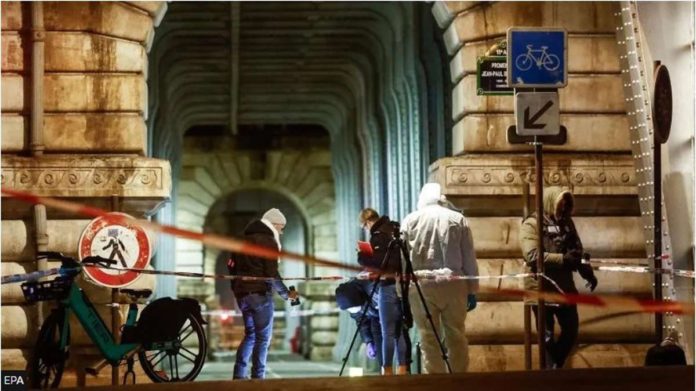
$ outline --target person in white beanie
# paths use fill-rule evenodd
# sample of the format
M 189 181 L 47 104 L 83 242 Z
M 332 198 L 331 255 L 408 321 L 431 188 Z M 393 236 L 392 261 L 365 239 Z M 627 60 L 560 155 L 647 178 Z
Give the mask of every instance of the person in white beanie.
M 274 237 L 277 243 L 279 251 L 282 247 L 280 240 L 280 235 L 282 235 L 284 228 L 287 224 L 287 220 L 280 210 L 276 208 L 272 208 L 265 212 L 262 217 L 261 221 L 269 227 L 273 232 Z
M 247 368 L 251 358 L 252 363 L 251 378 L 264 378 L 267 355 L 273 332 L 273 317 L 274 311 L 273 294 L 274 290 L 285 300 L 298 298 L 297 291 L 290 291 L 279 278 L 278 261 L 245 254 L 232 253 L 227 265 L 231 275 L 276 278 L 272 281 L 255 281 L 231 280 L 232 289 L 243 317 L 245 328 L 244 337 L 238 348 L 236 358 L 233 378 L 238 379 L 243 379 L 247 377 Z M 285 216 L 277 209 L 273 208 L 264 213 L 261 219 L 254 220 L 248 224 L 244 231 L 245 241 L 255 245 L 281 250 L 280 238 L 287 222 Z
M 467 221 L 463 214 L 441 205 L 447 200 L 442 198 L 440 185 L 436 183 L 427 183 L 422 188 L 416 210 L 404 218 L 401 227 L 415 273 L 444 273 L 456 276 L 478 276 L 478 270 L 471 231 Z M 468 367 L 468 341 L 465 335 L 465 322 L 467 313 L 476 307 L 477 280 L 434 281 L 430 280 L 420 280 L 421 288 L 433 322 L 448 351 L 452 372 L 465 372 Z M 423 365 L 426 373 L 446 373 L 446 365 L 441 356 L 440 347 L 415 289 L 410 289 L 409 295 L 414 321 L 421 337 L 423 356 Z

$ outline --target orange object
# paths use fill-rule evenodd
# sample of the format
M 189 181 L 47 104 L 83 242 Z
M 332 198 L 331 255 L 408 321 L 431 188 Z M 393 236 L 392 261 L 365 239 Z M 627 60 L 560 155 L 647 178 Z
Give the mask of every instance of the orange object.
M 373 249 L 370 243 L 368 242 L 363 241 L 359 241 L 357 242 L 358 246 L 358 252 L 364 255 L 368 256 L 372 256 L 373 254 Z

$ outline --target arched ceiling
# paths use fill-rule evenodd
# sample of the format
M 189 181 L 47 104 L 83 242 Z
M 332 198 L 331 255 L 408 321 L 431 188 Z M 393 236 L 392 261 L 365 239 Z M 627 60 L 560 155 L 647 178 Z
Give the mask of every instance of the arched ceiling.
M 414 206 L 417 193 L 423 182 L 428 161 L 424 160 L 426 123 L 422 108 L 429 89 L 419 51 L 419 22 L 423 17 L 432 18 L 428 5 L 400 2 L 236 2 L 175 2 L 170 4 L 166 15 L 157 30 L 149 61 L 151 150 L 158 156 L 171 160 L 176 174 L 182 146 L 181 138 L 188 128 L 198 125 L 226 125 L 233 134 L 237 125 L 302 123 L 321 125 L 331 134 L 332 158 L 340 220 L 353 221 L 360 206 L 372 205 L 397 217 L 402 216 Z M 345 236 L 347 241 L 358 236 L 353 230 Z

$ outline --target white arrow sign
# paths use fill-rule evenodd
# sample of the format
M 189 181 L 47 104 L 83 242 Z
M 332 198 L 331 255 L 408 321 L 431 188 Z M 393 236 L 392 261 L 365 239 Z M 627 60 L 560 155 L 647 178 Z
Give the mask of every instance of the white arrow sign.
M 560 131 L 560 115 L 558 95 L 556 92 L 520 92 L 515 95 L 515 103 L 516 133 L 521 136 L 557 135 Z

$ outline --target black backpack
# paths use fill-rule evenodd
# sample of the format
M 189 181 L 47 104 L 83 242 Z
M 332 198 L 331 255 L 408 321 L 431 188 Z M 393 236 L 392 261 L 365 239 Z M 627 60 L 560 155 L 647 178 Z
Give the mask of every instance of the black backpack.
M 687 361 L 683 349 L 679 346 L 675 344 L 658 344 L 651 347 L 646 354 L 645 362 L 645 366 L 664 366 L 683 365 L 687 365 Z
M 176 340 L 180 331 L 187 319 L 189 314 L 193 315 L 203 326 L 204 322 L 200 313 L 200 306 L 198 302 L 190 298 L 174 299 L 168 297 L 164 297 L 156 300 L 146 306 L 143 310 L 135 326 L 125 326 L 122 335 L 122 343 L 141 343 L 146 345 L 151 343 L 166 342 Z

